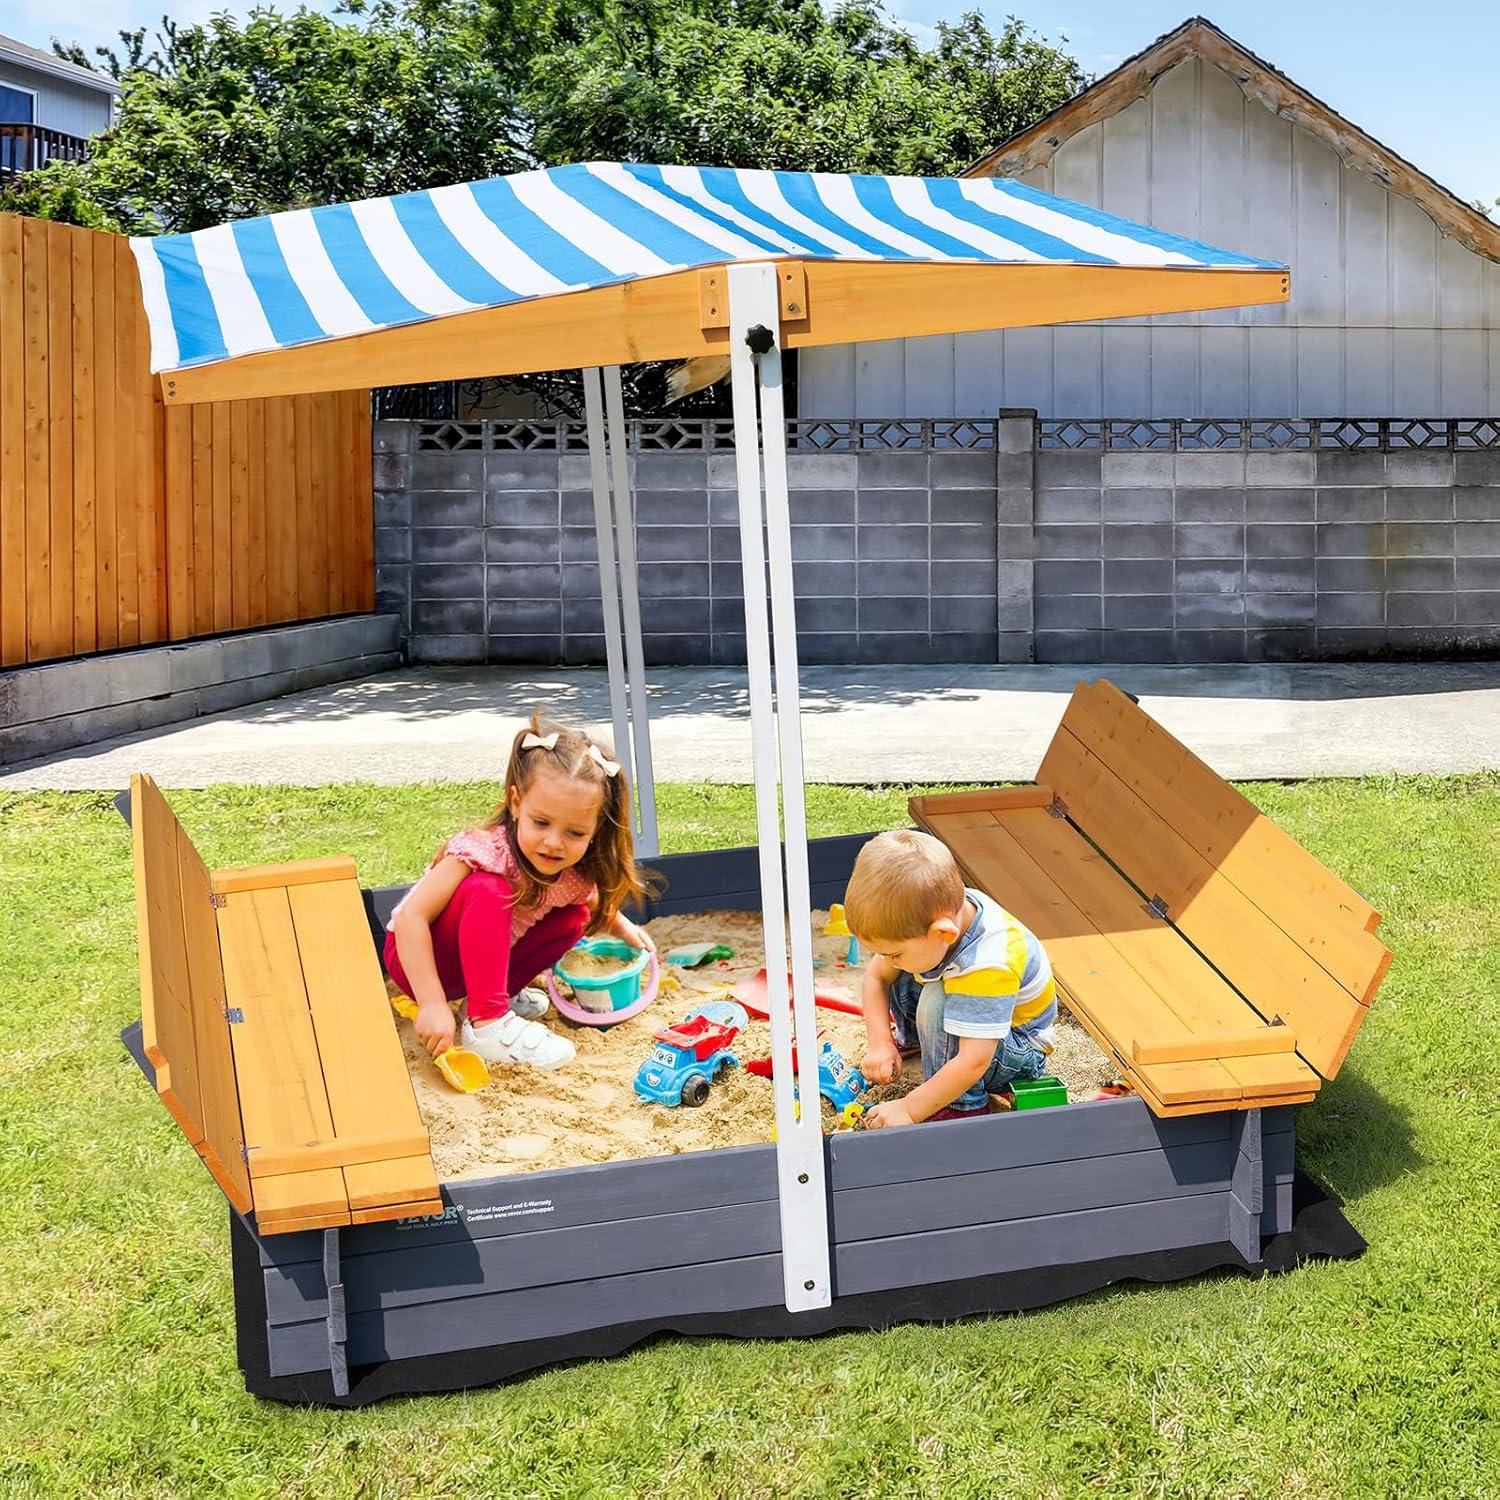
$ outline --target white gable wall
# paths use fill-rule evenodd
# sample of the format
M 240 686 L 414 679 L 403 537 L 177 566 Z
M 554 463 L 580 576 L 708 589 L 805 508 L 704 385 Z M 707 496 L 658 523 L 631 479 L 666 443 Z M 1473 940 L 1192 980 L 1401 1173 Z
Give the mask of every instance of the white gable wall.
M 1151 94 L 1069 139 L 1046 166 L 1023 177 L 1036 187 L 1229 249 L 1286 261 L 1292 268 L 1292 300 L 1284 305 L 1060 327 L 875 343 L 803 352 L 798 363 L 800 416 L 927 417 L 983 415 L 1001 407 L 1034 407 L 1044 416 L 1094 417 L 1299 416 L 1481 416 L 1500 412 L 1500 267 L 1447 239 L 1414 203 L 1344 165 L 1324 143 L 1245 97 L 1231 77 L 1195 58 L 1162 75 Z

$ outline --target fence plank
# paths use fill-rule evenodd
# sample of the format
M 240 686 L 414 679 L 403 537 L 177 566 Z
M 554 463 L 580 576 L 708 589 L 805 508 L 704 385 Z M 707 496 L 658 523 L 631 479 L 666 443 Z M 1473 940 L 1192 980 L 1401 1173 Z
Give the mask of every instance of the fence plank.
M 247 409 L 248 548 L 249 624 L 256 626 L 268 624 L 267 583 L 266 486 L 267 476 L 266 453 L 266 402 L 261 398 L 243 403 Z
M 245 629 L 251 624 L 249 589 L 249 527 L 248 402 L 226 403 L 229 429 L 224 458 L 228 468 L 228 492 L 230 553 L 227 571 L 230 596 L 230 618 L 233 629 Z
M 172 640 L 184 639 L 193 633 L 193 541 L 191 503 L 192 450 L 192 410 L 173 407 L 165 412 L 164 491 L 168 586 L 168 634 Z
M 77 653 L 94 652 L 98 646 L 95 594 L 98 533 L 95 500 L 97 417 L 94 354 L 95 295 L 92 248 L 87 235 L 71 230 L 67 242 L 72 265 L 71 348 L 72 368 L 71 436 L 74 470 L 72 534 L 73 548 L 73 650 Z
M 373 430 L 370 397 L 366 390 L 350 393 L 356 408 L 356 428 L 354 485 L 356 556 L 356 598 L 353 608 L 359 611 L 373 611 L 375 603 L 375 543 L 373 527 Z
M 150 477 L 142 472 L 139 425 L 148 419 L 142 373 L 147 363 L 141 323 L 135 312 L 139 291 L 136 269 L 124 238 L 113 243 L 117 317 L 115 358 L 118 440 L 121 459 L 117 469 L 116 494 L 117 547 L 116 570 L 120 646 L 130 646 L 142 642 L 141 597 L 141 498 Z
M 0 667 L 26 661 L 26 624 L 27 568 L 26 564 L 25 311 L 21 220 L 11 215 L 0 216 Z
M 213 484 L 213 405 L 206 404 L 193 407 L 191 438 L 192 454 L 189 513 L 191 517 L 193 590 L 192 595 L 192 634 L 206 634 L 214 630 L 214 570 L 215 566 Z
M 72 653 L 74 580 L 71 562 L 71 545 L 74 534 L 73 499 L 74 468 L 70 411 L 72 403 L 72 262 L 69 226 L 49 222 L 46 226 L 48 286 L 49 412 L 48 416 L 50 547 L 52 563 L 50 574 L 50 638 L 52 655 L 64 655 Z
M 212 566 L 212 629 L 218 633 L 230 630 L 233 624 L 232 601 L 232 554 L 230 488 L 231 468 L 230 405 L 224 401 L 211 406 L 211 502 L 213 519 Z
M 89 240 L 95 308 L 93 361 L 95 384 L 95 463 L 94 486 L 96 644 L 101 651 L 111 649 L 119 645 L 119 613 L 116 570 L 117 528 L 116 520 L 117 426 L 118 401 L 115 380 L 115 271 L 113 246 L 108 236 L 96 235 Z
M 322 529 L 314 520 L 308 508 L 312 493 L 312 474 L 311 457 L 316 418 L 313 396 L 302 395 L 293 398 L 295 438 L 293 447 L 295 503 L 293 507 L 296 566 L 296 612 L 300 618 L 310 618 L 318 614 L 318 584 L 321 572 L 317 558 L 318 534 Z
M 293 470 L 291 462 L 291 445 L 294 439 L 293 411 L 290 400 L 268 399 L 265 406 L 266 446 L 266 539 L 268 586 L 268 623 L 292 618 L 296 614 L 297 596 L 294 517 Z
M 38 219 L 23 222 L 23 277 L 24 335 L 26 348 L 24 437 L 25 451 L 25 525 L 27 590 L 26 623 L 28 659 L 35 660 L 56 654 L 51 631 L 50 590 L 50 453 L 48 423 L 50 400 L 50 355 L 48 339 L 48 265 L 46 224 Z

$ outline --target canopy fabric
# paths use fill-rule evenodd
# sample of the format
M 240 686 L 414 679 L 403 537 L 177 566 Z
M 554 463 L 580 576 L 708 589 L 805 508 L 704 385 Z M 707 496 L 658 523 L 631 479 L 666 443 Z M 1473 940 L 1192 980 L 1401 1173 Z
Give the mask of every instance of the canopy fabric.
M 268 350 L 287 349 L 453 315 L 716 265 L 774 259 L 1245 270 L 1282 269 L 1279 264 L 1217 249 L 1045 193 L 1013 180 L 891 177 L 590 162 L 358 202 L 274 214 L 178 235 L 133 239 L 151 334 L 153 372 L 170 371 Z

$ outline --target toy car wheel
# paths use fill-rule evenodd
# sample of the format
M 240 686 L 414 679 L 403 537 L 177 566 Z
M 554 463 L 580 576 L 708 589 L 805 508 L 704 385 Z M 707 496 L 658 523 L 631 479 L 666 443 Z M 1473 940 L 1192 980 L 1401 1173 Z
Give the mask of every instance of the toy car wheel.
M 681 1098 L 682 1105 L 697 1107 L 706 1102 L 710 1092 L 710 1085 L 707 1079 L 700 1076 L 694 1076 L 686 1081 L 683 1087 Z

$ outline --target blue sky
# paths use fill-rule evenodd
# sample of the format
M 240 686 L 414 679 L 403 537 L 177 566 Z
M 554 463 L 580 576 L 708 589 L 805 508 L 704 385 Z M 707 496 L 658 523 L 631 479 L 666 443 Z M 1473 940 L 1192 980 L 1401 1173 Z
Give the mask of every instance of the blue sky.
M 1211 20 L 1351 120 L 1466 199 L 1500 197 L 1500 5 L 1494 0 L 1425 0 L 1419 7 L 1390 0 L 1217 0 L 1206 12 Z M 978 7 L 996 23 L 1012 12 L 1051 40 L 1063 35 L 1087 72 L 1104 73 L 1191 14 L 1189 0 L 1011 0 Z M 0 32 L 45 48 L 54 33 L 89 45 L 112 40 L 116 30 L 167 14 L 184 21 L 202 19 L 219 10 L 246 11 L 244 0 L 0 0 Z M 888 11 L 926 38 L 937 20 L 958 14 L 974 0 L 887 0 Z M 312 0 L 316 8 L 332 12 L 336 0 Z

